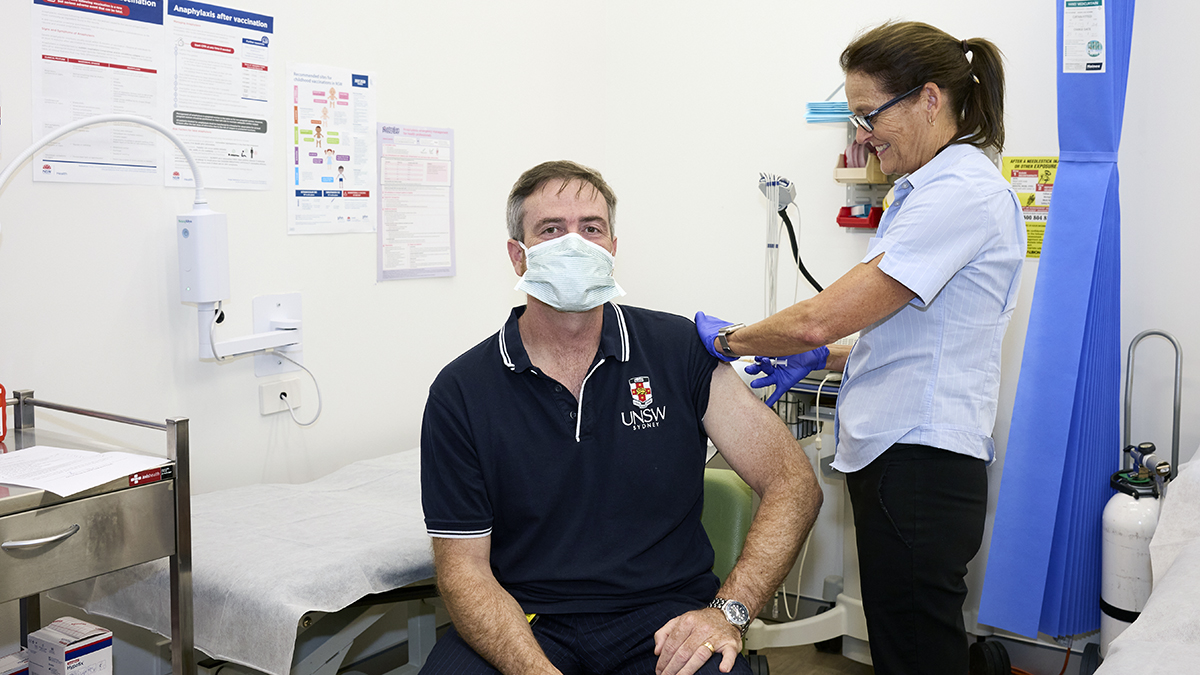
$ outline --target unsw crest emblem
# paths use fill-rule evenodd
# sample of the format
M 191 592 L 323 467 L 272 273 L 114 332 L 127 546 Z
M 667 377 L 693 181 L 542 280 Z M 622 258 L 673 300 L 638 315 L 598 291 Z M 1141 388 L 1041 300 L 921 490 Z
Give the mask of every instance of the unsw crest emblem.
M 653 400 L 650 379 L 648 376 L 642 376 L 629 379 L 630 391 L 633 403 L 640 408 L 645 408 L 652 404 Z

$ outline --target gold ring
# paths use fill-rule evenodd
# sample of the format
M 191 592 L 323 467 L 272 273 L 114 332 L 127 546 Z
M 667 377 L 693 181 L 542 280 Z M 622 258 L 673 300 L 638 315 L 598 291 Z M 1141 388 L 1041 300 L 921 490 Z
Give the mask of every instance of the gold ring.
M 701 645 L 709 649 L 711 653 L 715 653 L 715 649 L 711 642 L 706 641 Z

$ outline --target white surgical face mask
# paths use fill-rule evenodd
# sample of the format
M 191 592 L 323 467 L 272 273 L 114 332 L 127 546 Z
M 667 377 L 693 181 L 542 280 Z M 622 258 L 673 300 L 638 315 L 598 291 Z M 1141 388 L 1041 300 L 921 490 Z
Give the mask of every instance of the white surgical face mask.
M 530 247 L 518 243 L 526 253 L 526 270 L 514 289 L 523 291 L 562 312 L 585 312 L 625 293 L 612 277 L 615 259 L 607 250 L 575 233 L 568 234 Z

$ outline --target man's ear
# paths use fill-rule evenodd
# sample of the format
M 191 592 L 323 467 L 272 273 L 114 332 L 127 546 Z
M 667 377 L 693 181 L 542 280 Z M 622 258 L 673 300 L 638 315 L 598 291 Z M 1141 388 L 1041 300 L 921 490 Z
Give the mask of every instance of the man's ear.
M 507 251 L 515 273 L 519 276 L 523 276 L 526 268 L 525 251 L 516 240 L 510 238 L 507 242 Z

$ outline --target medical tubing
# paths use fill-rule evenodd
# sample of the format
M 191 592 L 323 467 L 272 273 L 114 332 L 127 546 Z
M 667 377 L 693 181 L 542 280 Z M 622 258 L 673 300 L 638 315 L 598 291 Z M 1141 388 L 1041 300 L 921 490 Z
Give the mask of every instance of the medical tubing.
M 812 529 L 806 537 L 798 563 L 797 588 L 797 598 L 795 610 L 789 608 L 786 596 L 786 579 L 781 584 L 785 613 L 789 620 L 794 620 L 799 609 L 800 597 L 800 581 L 809 545 L 813 534 Z M 824 423 L 820 418 L 819 403 L 822 390 L 825 384 L 834 373 L 828 372 L 818 386 L 814 403 L 814 407 L 817 418 L 817 438 L 815 445 L 819 452 L 821 445 L 821 435 Z M 815 472 L 819 472 L 820 456 L 817 452 L 817 466 L 813 467 Z
M 1058 675 L 1063 675 L 1066 671 L 1069 661 L 1071 654 L 1071 647 L 1073 643 L 1073 636 L 1068 638 L 1068 642 L 1066 646 L 1066 655 L 1064 659 L 1063 665 Z
M 796 304 L 799 300 L 798 296 L 799 286 L 799 282 L 802 275 L 798 274 L 794 276 L 793 296 L 792 300 L 790 304 Z
M 288 356 L 278 349 L 273 349 L 272 353 L 290 362 L 304 370 L 312 378 L 317 395 L 318 403 L 317 411 L 313 419 L 308 422 L 302 422 L 297 419 L 291 404 L 288 400 L 285 393 L 280 395 L 281 400 L 285 403 L 294 422 L 302 427 L 308 427 L 314 424 L 320 417 L 322 410 L 322 398 L 317 380 L 312 372 L 302 364 Z
M 16 169 L 28 160 L 41 149 L 63 136 L 82 128 L 98 124 L 121 122 L 133 123 L 151 128 L 166 137 L 178 147 L 187 161 L 193 176 L 195 193 L 194 205 L 206 205 L 203 182 L 195 160 L 191 153 L 181 140 L 167 127 L 147 118 L 133 115 L 107 114 L 84 118 L 65 125 L 54 130 L 32 145 L 10 162 L 0 175 L 0 190 L 2 190 Z
M 793 229 L 793 226 L 786 212 L 786 206 L 779 214 L 787 228 L 794 257 L 799 270 L 804 277 L 814 288 L 819 293 L 823 291 L 823 287 L 818 283 L 805 267 L 799 254 L 797 237 Z

